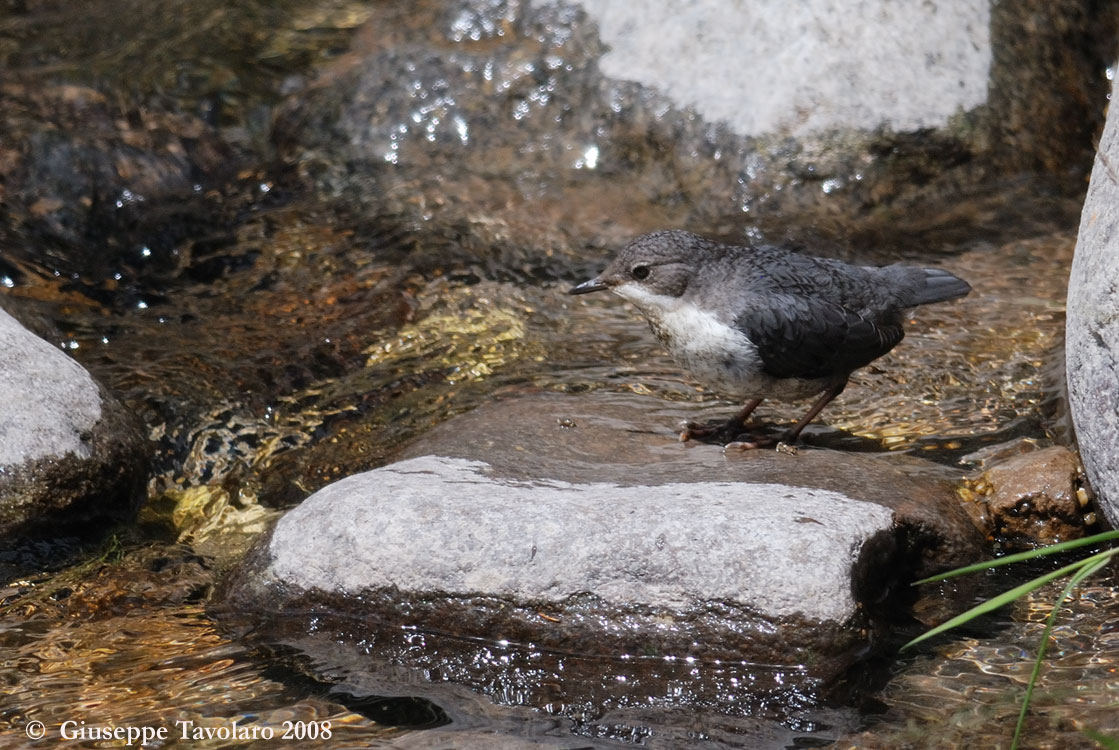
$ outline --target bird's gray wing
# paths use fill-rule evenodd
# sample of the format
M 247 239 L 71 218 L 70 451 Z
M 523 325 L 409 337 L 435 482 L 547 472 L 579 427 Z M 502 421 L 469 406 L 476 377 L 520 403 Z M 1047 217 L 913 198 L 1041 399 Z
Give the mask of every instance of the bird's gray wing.
M 900 311 L 891 311 L 875 315 L 859 314 L 830 301 L 797 295 L 772 293 L 755 297 L 735 318 L 735 327 L 744 332 L 757 347 L 765 373 L 778 378 L 815 378 L 848 373 L 871 362 L 889 351 L 901 341 L 904 335 Z

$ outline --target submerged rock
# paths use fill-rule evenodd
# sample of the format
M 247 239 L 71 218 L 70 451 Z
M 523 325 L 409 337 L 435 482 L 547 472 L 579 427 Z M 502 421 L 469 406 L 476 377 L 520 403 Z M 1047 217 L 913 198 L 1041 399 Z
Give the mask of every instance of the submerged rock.
M 767 452 L 727 457 L 715 446 L 681 444 L 667 423 L 663 401 L 635 396 L 540 396 L 493 402 L 431 431 L 409 448 L 406 460 L 328 485 L 285 516 L 235 577 L 229 593 L 235 611 L 314 613 L 316 631 L 349 642 L 394 640 L 372 633 L 403 626 L 461 639 L 430 654 L 406 657 L 411 666 L 442 664 L 456 682 L 511 688 L 511 680 L 542 701 L 544 677 L 525 688 L 513 669 L 461 654 L 499 647 L 622 659 L 654 654 L 682 662 L 658 676 L 644 675 L 639 693 L 663 699 L 673 679 L 694 680 L 696 693 L 718 701 L 718 681 L 669 675 L 685 661 L 732 665 L 754 677 L 748 701 L 794 685 L 802 690 L 832 682 L 870 649 L 884 630 L 883 608 L 898 606 L 893 587 L 916 576 L 973 560 L 980 555 L 980 536 L 956 504 L 943 471 L 919 461 L 807 449 L 794 456 Z M 563 669 L 569 694 L 601 693 Z M 299 634 L 300 614 L 274 628 L 286 638 Z M 632 429 L 642 422 L 660 427 L 654 432 Z
M 0 340 L 4 354 L 0 366 L 0 454 L 0 537 L 57 523 L 84 524 L 97 520 L 126 518 L 136 511 L 143 494 L 149 460 L 140 427 L 133 417 L 91 378 L 84 368 L 49 343 L 36 336 L 0 308 Z
M 5 183 L 6 208 L 13 226 L 23 225 L 37 241 L 14 243 L 25 261 L 35 262 L 48 248 L 56 267 L 94 282 L 133 273 L 172 270 L 183 262 L 178 245 L 212 227 L 219 212 L 204 191 L 231 179 L 238 161 L 236 151 L 222 140 L 213 129 L 196 117 L 139 107 L 132 111 L 95 89 L 77 85 L 28 85 L 0 80 L 0 101 L 5 109 L 0 121 L 0 134 L 6 142 L 23 144 L 21 148 L 0 152 L 0 175 Z
M 1119 113 L 1111 107 L 1099 148 L 1083 210 L 1077 244 L 1068 284 L 1066 335 L 1066 358 L 1070 408 L 1086 473 L 1099 498 L 1101 510 L 1112 525 L 1119 526 L 1119 362 L 1119 299 L 1114 280 L 1119 277 Z

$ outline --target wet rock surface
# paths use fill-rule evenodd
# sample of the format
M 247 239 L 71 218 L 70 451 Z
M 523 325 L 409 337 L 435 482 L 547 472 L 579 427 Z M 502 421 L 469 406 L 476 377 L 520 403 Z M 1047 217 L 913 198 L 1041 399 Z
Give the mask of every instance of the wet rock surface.
M 616 659 L 660 653 L 674 660 L 740 663 L 742 680 L 752 665 L 769 665 L 750 678 L 775 709 L 792 696 L 772 685 L 773 669 L 802 690 L 825 689 L 881 637 L 886 609 L 898 607 L 895 589 L 924 574 L 973 561 L 981 555 L 981 537 L 955 502 L 948 471 L 924 461 L 806 448 L 794 455 L 760 451 L 731 457 L 715 446 L 679 443 L 664 405 L 644 396 L 540 394 L 500 400 L 436 427 L 409 447 L 406 460 L 329 485 L 288 513 L 235 576 L 226 607 L 265 614 L 274 637 L 290 645 L 302 611 L 314 611 L 321 631 L 350 644 L 372 638 L 382 645 L 370 653 L 386 659 L 396 640 L 367 632 L 357 622 L 371 621 L 371 633 L 402 626 L 460 639 L 409 662 L 413 668 L 473 662 L 460 654 L 497 643 L 519 661 L 533 652 L 553 651 Z M 599 712 L 614 700 L 596 678 L 585 682 L 568 670 L 564 682 L 565 703 L 593 703 Z M 505 670 L 447 668 L 466 684 L 510 683 Z M 674 670 L 660 679 L 645 674 L 642 691 L 662 698 L 678 676 Z M 548 693 L 531 678 L 517 683 L 539 701 Z M 277 625 L 270 613 L 293 613 Z
M 680 482 L 716 482 L 761 483 L 785 486 L 793 499 L 787 503 L 796 506 L 797 490 L 826 490 L 891 509 L 897 526 L 909 528 L 911 548 L 900 552 L 913 571 L 923 576 L 927 571 L 973 559 L 979 549 L 977 531 L 952 497 L 957 471 L 906 456 L 804 448 L 793 455 L 764 450 L 726 454 L 717 446 L 678 441 L 678 428 L 692 410 L 645 396 L 613 393 L 597 393 L 584 396 L 540 395 L 506 398 L 484 405 L 466 415 L 433 428 L 406 448 L 401 457 L 436 455 L 486 461 L 499 475 L 515 480 L 550 478 L 568 482 L 607 482 L 628 488 Z M 807 435 L 821 445 L 845 445 L 842 434 Z
M 1086 472 L 1093 487 L 1100 496 L 1103 513 L 1112 525 L 1119 525 L 1119 406 L 1116 402 L 1119 386 L 1119 298 L 1115 285 L 1119 243 L 1119 113 L 1111 110 L 1100 144 L 1082 216 L 1076 250 L 1069 279 L 1066 359 L 1070 404 Z
M 54 546 L 34 541 L 0 597 L 0 641 L 15 654 L 0 665 L 12 697 L 0 711 L 0 731 L 18 737 L 31 717 L 157 726 L 173 713 L 205 723 L 280 727 L 283 718 L 336 721 L 334 738 L 307 746 L 480 746 L 545 736 L 566 747 L 771 748 L 819 744 L 862 728 L 856 747 L 1002 745 L 1050 592 L 970 637 L 895 663 L 882 725 L 848 701 L 835 713 L 817 707 L 829 689 L 788 670 L 643 652 L 630 659 L 545 652 L 382 623 L 367 659 L 337 644 L 372 623 L 336 607 L 316 622 L 298 612 L 256 632 L 219 633 L 198 602 L 210 595 L 192 566 L 154 548 L 167 539 L 191 545 L 181 556 L 212 555 L 207 582 L 277 513 L 334 480 L 396 460 L 404 442 L 477 405 L 542 389 L 593 395 L 588 413 L 513 439 L 523 460 L 546 461 L 531 445 L 560 445 L 552 429 L 587 440 L 595 413 L 616 420 L 603 445 L 567 446 L 549 468 L 577 474 L 617 447 L 630 477 L 657 463 L 620 437 L 649 440 L 649 429 L 707 473 L 725 460 L 715 448 L 675 443 L 677 420 L 726 417 L 735 407 L 686 379 L 618 300 L 571 303 L 561 289 L 595 271 L 634 233 L 679 225 L 726 240 L 806 238 L 808 251 L 868 263 L 907 260 L 947 267 L 976 286 L 968 300 L 920 312 L 901 348 L 858 375 L 797 456 L 818 485 L 847 495 L 869 481 L 905 484 L 872 468 L 886 461 L 938 496 L 959 478 L 912 455 L 948 464 L 1008 440 L 1063 440 L 1057 360 L 1073 231 L 1114 56 L 1115 9 L 1085 0 L 1032 0 L 992 5 L 989 30 L 965 27 L 968 66 L 992 52 L 987 103 L 913 130 L 887 112 L 883 129 L 817 137 L 746 136 L 638 69 L 661 49 L 642 42 L 635 62 L 607 4 L 322 0 L 242 3 L 116 0 L 63 4 L 33 0 L 0 8 L 0 292 L 22 319 L 77 359 L 150 427 L 156 464 L 142 521 L 124 531 L 140 544 L 118 566 L 62 564 Z M 1077 746 L 1080 725 L 1113 728 L 1114 625 L 1105 586 L 1070 606 L 1044 708 L 1032 721 L 1039 745 Z M 670 76 L 687 71 L 732 24 L 702 25 L 716 3 L 668 10 L 697 23 L 656 34 L 686 51 L 658 55 Z M 914 570 L 937 567 L 959 553 L 936 547 L 944 520 L 895 507 L 910 533 L 897 546 Z M 789 23 L 740 30 L 753 49 L 810 50 L 809 61 L 837 59 L 812 31 Z M 752 84 L 767 96 L 777 81 L 723 63 L 702 71 L 707 93 Z M 840 72 L 865 71 L 864 56 L 929 39 L 921 33 L 843 46 Z M 468 455 L 469 429 L 430 434 L 450 447 L 415 454 Z M 778 454 L 743 465 L 774 470 L 768 481 L 794 484 Z M 517 461 L 491 446 L 493 476 L 516 476 Z M 923 592 L 912 613 L 936 622 L 939 594 Z M 790 420 L 803 406 L 765 403 L 762 420 Z M 934 57 L 926 69 L 873 69 L 918 77 L 953 69 Z M 868 123 L 890 108 L 848 96 Z M 836 84 L 818 62 L 811 76 L 781 81 Z M 923 90 L 900 89 L 898 105 L 927 101 Z M 790 127 L 830 112 L 818 99 Z M 938 7 L 948 27 L 974 12 Z M 793 18 L 797 9 L 773 4 L 767 18 Z M 520 481 L 550 474 L 535 463 Z M 911 453 L 849 457 L 852 450 Z M 605 402 L 640 396 L 615 412 Z M 851 681 L 875 680 L 857 666 Z M 668 6 L 645 6 L 653 20 Z
M 0 401 L 5 405 L 0 416 L 0 537 L 50 524 L 86 525 L 92 522 L 127 519 L 136 511 L 141 499 L 150 459 L 137 421 L 76 362 L 49 343 L 37 337 L 0 308 L 0 341 L 5 355 L 0 366 Z
M 1083 469 L 1076 454 L 1065 447 L 1055 446 L 1007 459 L 990 468 L 980 480 L 988 485 L 986 501 L 995 536 L 1011 545 L 1045 545 L 1085 536 L 1087 507 L 1080 497 L 1087 499 L 1083 486 Z

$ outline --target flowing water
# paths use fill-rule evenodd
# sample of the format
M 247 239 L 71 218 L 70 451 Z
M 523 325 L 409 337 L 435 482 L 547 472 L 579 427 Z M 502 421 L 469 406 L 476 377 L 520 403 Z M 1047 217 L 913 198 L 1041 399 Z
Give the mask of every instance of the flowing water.
M 813 695 L 783 695 L 776 706 L 727 707 L 742 699 L 741 673 L 710 665 L 688 665 L 679 698 L 651 705 L 578 703 L 556 685 L 554 701 L 531 709 L 521 693 L 464 688 L 470 677 L 430 668 L 422 682 L 384 657 L 356 663 L 334 654 L 279 644 L 208 614 L 221 576 L 277 514 L 331 480 L 390 462 L 412 436 L 503 393 L 616 391 L 655 395 L 704 420 L 736 408 L 685 377 L 660 350 L 635 311 L 614 298 L 568 297 L 565 288 L 608 258 L 597 249 L 558 277 L 535 270 L 533 255 L 504 257 L 502 270 L 462 255 L 452 240 L 402 224 L 356 219 L 314 197 L 289 172 L 256 164 L 203 194 L 200 214 L 172 217 L 163 245 L 108 241 L 93 258 L 14 222 L 3 228 L 0 276 L 6 303 L 39 332 L 73 355 L 148 424 L 157 460 L 140 520 L 104 540 L 28 540 L 0 553 L 0 747 L 24 747 L 27 722 L 43 721 L 53 746 L 103 747 L 97 727 L 167 727 L 165 746 L 252 747 L 289 745 L 281 733 L 301 731 L 300 744 L 325 747 L 488 747 L 531 737 L 563 747 L 813 747 L 837 740 L 852 747 L 996 745 L 1007 737 L 1051 590 L 1045 589 L 982 629 L 866 672 L 883 690 L 853 689 L 846 705 L 817 706 Z M 959 202 L 945 202 L 943 216 L 920 216 L 924 242 L 900 257 L 942 265 L 972 282 L 974 293 L 958 303 L 920 309 L 899 349 L 857 375 L 808 440 L 863 450 L 910 452 L 949 467 L 980 448 L 1021 438 L 1041 444 L 1067 438 L 1060 397 L 1065 284 L 1075 238 L 1076 200 L 1017 182 L 994 187 L 975 210 L 1004 218 L 961 223 Z M 48 83 L 116 90 L 122 100 L 198 114 L 248 152 L 267 141 L 268 109 L 299 84 L 309 65 L 337 55 L 368 12 L 362 3 L 336 2 L 257 4 L 99 2 L 0 10 L 0 48 L 9 87 Z M 1084 742 L 1080 727 L 1114 728 L 1119 646 L 1114 590 L 1100 584 L 1068 605 L 1038 694 L 1033 747 L 1071 747 Z M 583 673 L 613 691 L 629 667 L 566 653 L 542 665 L 509 661 L 538 696 L 549 669 Z M 568 215 L 596 214 L 625 203 L 617 193 L 574 191 L 564 196 Z M 438 652 L 441 635 L 388 630 L 386 650 Z M 774 421 L 795 420 L 801 405 L 766 404 L 761 416 Z M 867 263 L 897 258 L 866 247 L 849 251 Z M 495 660 L 512 659 L 496 641 L 486 652 Z M 207 737 L 237 722 L 241 735 Z M 65 721 L 75 722 L 69 739 L 57 734 Z

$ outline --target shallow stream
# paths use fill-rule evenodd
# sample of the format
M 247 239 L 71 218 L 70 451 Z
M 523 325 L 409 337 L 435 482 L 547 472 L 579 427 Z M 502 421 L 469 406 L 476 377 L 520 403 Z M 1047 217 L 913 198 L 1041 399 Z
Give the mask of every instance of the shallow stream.
M 391 631 L 367 663 L 273 643 L 210 613 L 211 597 L 224 572 L 278 513 L 334 479 L 385 464 L 427 428 L 501 395 L 547 391 L 636 393 L 656 396 L 682 418 L 716 418 L 736 408 L 685 377 L 658 347 L 636 312 L 615 298 L 569 298 L 564 290 L 609 258 L 609 249 L 588 249 L 578 266 L 538 265 L 535 253 L 473 263 L 445 239 L 408 225 L 338 212 L 283 169 L 242 157 L 241 170 L 218 188 L 202 190 L 203 211 L 169 218 L 163 245 L 133 243 L 119 230 L 88 256 L 73 255 L 64 244 L 14 223 L 0 233 L 0 290 L 29 326 L 70 353 L 146 422 L 158 456 L 140 521 L 101 540 L 29 540 L 0 556 L 0 747 L 22 747 L 28 720 L 43 721 L 58 747 L 111 747 L 89 734 L 62 740 L 55 732 L 63 723 L 170 728 L 165 747 L 280 747 L 285 728 L 305 732 L 299 745 L 321 747 L 518 747 L 517 738 L 554 742 L 556 747 L 860 747 L 993 747 L 1006 744 L 1052 589 L 1047 588 L 973 631 L 853 677 L 849 701 L 823 707 L 810 695 L 784 695 L 771 706 L 738 698 L 743 672 L 690 665 L 678 700 L 649 705 L 577 703 L 556 684 L 554 703 L 531 709 L 522 695 L 470 689 L 443 663 L 422 678 L 392 664 L 391 649 L 438 652 L 441 634 Z M 918 310 L 899 349 L 860 373 L 807 436 L 810 446 L 908 453 L 964 470 L 975 451 L 1017 439 L 1042 444 L 1069 440 L 1061 398 L 1065 285 L 1078 220 L 1077 196 L 1019 181 L 991 187 L 970 217 L 950 200 L 897 233 L 918 240 L 901 253 L 864 245 L 843 251 L 867 263 L 897 259 L 941 265 L 969 280 L 975 289 L 965 301 Z M 86 86 L 117 91 L 125 109 L 162 106 L 202 117 L 246 154 L 267 141 L 269 108 L 300 83 L 309 66 L 339 54 L 368 11 L 361 3 L 322 0 L 229 8 L 220 3 L 101 2 L 0 11 L 0 54 L 7 86 Z M 1031 747 L 1090 747 L 1080 728 L 1116 729 L 1119 662 L 1119 609 L 1114 588 L 1098 584 L 1066 606 L 1030 722 Z M 600 216 L 626 206 L 626 185 L 614 192 L 566 190 L 565 217 Z M 597 675 L 610 690 L 630 665 L 556 655 L 568 671 Z M 181 737 L 185 727 L 229 727 L 272 728 L 275 739 Z M 766 403 L 760 413 L 765 420 L 792 421 L 802 406 Z M 503 208 L 526 223 L 539 220 L 536 203 Z M 510 662 L 539 695 L 535 665 Z M 666 214 L 630 217 L 634 227 L 680 218 Z M 495 641 L 492 659 L 510 659 Z M 1009 584 L 992 577 L 988 591 Z

